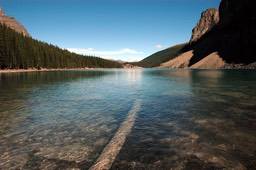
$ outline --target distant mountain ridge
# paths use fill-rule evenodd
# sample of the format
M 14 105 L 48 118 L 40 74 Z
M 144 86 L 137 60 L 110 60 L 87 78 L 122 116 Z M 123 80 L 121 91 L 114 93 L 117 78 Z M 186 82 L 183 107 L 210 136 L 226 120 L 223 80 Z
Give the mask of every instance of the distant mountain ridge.
M 210 8 L 201 13 L 201 17 L 197 24 L 192 31 L 192 35 L 190 40 L 189 43 L 179 44 L 157 52 L 147 57 L 141 61 L 137 63 L 133 63 L 134 65 L 138 65 L 144 67 L 164 67 L 181 68 L 188 67 L 189 63 L 187 60 L 190 59 L 187 55 L 192 55 L 192 52 L 183 54 L 185 52 L 189 51 L 187 47 L 196 42 L 205 34 L 210 31 L 210 30 L 216 26 L 219 20 L 219 13 L 217 8 Z M 181 53 L 183 58 L 181 60 L 176 58 L 181 55 Z M 172 61 L 169 64 L 168 61 Z
M 24 26 L 20 23 L 14 18 L 6 15 L 1 7 L 0 8 L 0 23 L 7 26 L 12 29 L 18 32 L 24 34 L 22 35 L 30 37 L 30 34 L 29 33 Z
M 183 52 L 181 51 L 183 48 L 187 43 L 183 43 L 185 44 L 179 44 L 165 49 L 157 52 L 149 56 L 138 62 L 135 62 L 131 63 L 131 64 L 142 67 L 148 68 L 153 67 L 157 67 L 161 65 L 162 63 L 172 59 L 176 57 Z

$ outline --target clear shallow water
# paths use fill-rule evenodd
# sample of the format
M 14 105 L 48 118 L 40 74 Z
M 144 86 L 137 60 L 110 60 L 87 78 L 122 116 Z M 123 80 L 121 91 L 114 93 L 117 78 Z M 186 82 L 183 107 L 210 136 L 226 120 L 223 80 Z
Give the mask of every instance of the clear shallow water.
M 203 70 L 134 69 L 130 70 L 69 71 L 51 72 L 41 72 L 0 74 L 0 169 L 68 169 L 72 168 L 87 169 L 91 167 L 117 131 L 120 125 L 127 117 L 135 101 L 139 100 L 141 105 L 130 133 L 126 138 L 124 144 L 112 165 L 111 169 L 208 169 L 256 169 L 256 70 Z

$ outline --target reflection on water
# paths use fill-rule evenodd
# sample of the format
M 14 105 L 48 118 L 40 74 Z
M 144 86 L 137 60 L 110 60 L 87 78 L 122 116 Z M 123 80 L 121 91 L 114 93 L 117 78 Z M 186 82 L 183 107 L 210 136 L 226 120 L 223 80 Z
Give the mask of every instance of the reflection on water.
M 87 169 L 95 162 L 105 147 L 115 134 L 119 127 L 126 118 L 135 101 L 139 99 L 141 103 L 141 108 L 138 112 L 132 129 L 119 153 L 115 159 L 111 169 L 242 169 L 256 169 L 256 84 L 256 72 L 252 70 L 207 70 L 132 69 L 128 70 L 70 71 L 23 73 L 0 74 L 0 169 L 68 169 L 72 168 Z

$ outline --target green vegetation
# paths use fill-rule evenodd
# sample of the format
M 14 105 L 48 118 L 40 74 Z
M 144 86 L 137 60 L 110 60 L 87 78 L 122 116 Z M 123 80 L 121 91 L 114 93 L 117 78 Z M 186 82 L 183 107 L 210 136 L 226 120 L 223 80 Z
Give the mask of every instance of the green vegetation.
M 175 58 L 176 57 L 183 52 L 182 51 L 183 47 L 187 44 L 181 44 L 163 50 L 155 53 L 144 59 L 139 62 L 135 62 L 131 64 L 136 65 L 147 68 L 160 66 L 163 63 L 170 60 Z
M 35 40 L 29 37 L 23 36 L 22 34 L 15 31 L 9 28 L 4 25 L 0 24 L 0 69 L 18 69 L 39 68 L 37 69 L 44 68 L 62 68 L 60 69 L 69 68 L 87 68 L 85 67 L 94 68 L 122 68 L 123 66 L 116 62 L 108 60 L 103 59 L 98 57 L 78 55 L 79 54 L 72 53 L 66 50 L 60 49 L 59 47 L 55 46 Z

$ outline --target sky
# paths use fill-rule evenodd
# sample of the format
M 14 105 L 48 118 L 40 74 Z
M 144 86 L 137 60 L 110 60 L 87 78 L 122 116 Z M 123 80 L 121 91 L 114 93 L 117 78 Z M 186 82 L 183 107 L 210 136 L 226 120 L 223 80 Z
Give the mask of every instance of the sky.
M 208 8 L 218 8 L 221 0 L 0 0 L 0 5 L 6 14 L 15 18 L 28 30 L 31 36 L 35 39 L 52 44 L 64 49 L 81 54 L 94 56 L 98 56 L 103 58 L 128 61 L 133 61 L 140 60 L 160 50 L 189 41 L 192 30 L 200 18 L 202 12 Z

